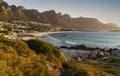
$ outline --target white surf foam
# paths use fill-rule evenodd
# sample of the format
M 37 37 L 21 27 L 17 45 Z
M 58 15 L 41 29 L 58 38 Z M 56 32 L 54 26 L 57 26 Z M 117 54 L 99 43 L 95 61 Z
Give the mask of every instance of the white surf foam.
M 61 40 L 54 38 L 48 35 L 44 35 L 47 37 L 52 40 L 57 41 L 61 41 Z
M 69 44 L 76 45 L 77 43 L 70 41 L 65 41 L 65 43 Z

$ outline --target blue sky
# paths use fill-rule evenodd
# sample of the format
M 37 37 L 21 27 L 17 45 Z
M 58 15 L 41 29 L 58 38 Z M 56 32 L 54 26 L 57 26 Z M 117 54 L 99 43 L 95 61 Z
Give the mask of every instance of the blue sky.
M 110 22 L 115 23 L 119 25 L 120 25 L 120 0 L 3 0 L 9 3 L 11 5 L 13 4 L 18 6 L 20 5 L 24 6 L 29 9 L 36 9 L 40 11 L 41 12 L 48 10 L 52 10 L 50 9 L 56 10 L 56 12 L 62 12 L 63 14 L 67 13 L 71 15 L 73 17 L 88 17 L 97 18 L 101 21 L 105 23 L 109 23 Z

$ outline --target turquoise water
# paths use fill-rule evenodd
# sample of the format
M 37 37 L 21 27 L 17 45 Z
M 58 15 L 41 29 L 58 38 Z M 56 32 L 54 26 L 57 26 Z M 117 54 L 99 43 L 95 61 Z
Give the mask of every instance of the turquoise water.
M 95 47 L 108 48 L 120 48 L 120 32 L 116 32 L 102 31 L 90 32 L 80 31 L 77 31 L 73 32 L 64 32 L 51 34 L 48 35 L 54 38 L 62 41 L 63 42 L 71 44 L 83 44 L 91 47 Z

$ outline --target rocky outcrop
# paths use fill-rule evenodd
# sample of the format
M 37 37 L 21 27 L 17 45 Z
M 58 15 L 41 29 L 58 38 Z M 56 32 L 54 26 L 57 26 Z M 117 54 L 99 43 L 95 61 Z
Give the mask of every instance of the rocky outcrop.
M 103 53 L 101 50 L 93 50 L 92 52 L 91 50 L 90 57 L 93 59 L 97 59 L 98 58 L 105 57 L 104 51 Z
M 82 49 L 83 50 L 87 50 L 89 48 L 87 46 L 83 45 L 76 45 L 75 48 L 77 50 Z
M 70 51 L 66 53 L 69 53 L 69 56 L 74 59 L 76 60 L 76 58 L 80 58 L 79 57 L 84 60 L 89 60 L 87 59 L 92 60 L 106 59 L 106 60 L 112 57 L 119 58 L 120 58 L 120 49 L 114 48 L 110 48 L 108 49 L 104 48 L 100 48 L 96 47 L 94 48 L 88 47 L 84 45 L 76 45 L 74 46 L 69 47 L 65 48 L 64 48 L 65 46 L 62 48 L 61 46 L 62 50 L 63 48 L 69 50 Z

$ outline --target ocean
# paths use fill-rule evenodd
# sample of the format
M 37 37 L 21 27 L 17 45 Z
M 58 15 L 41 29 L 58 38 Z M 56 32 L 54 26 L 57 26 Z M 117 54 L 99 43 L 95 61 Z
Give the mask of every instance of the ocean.
M 75 45 L 79 45 L 83 44 L 90 47 L 94 47 L 107 48 L 116 48 L 120 49 L 120 33 L 118 30 L 117 32 L 113 31 L 73 31 L 69 32 L 63 32 L 48 34 L 47 37 L 49 38 L 45 39 L 43 39 L 54 44 L 56 43 L 57 47 L 58 46 L 64 45 L 62 46 L 69 44 Z M 50 41 L 53 40 L 52 42 Z

